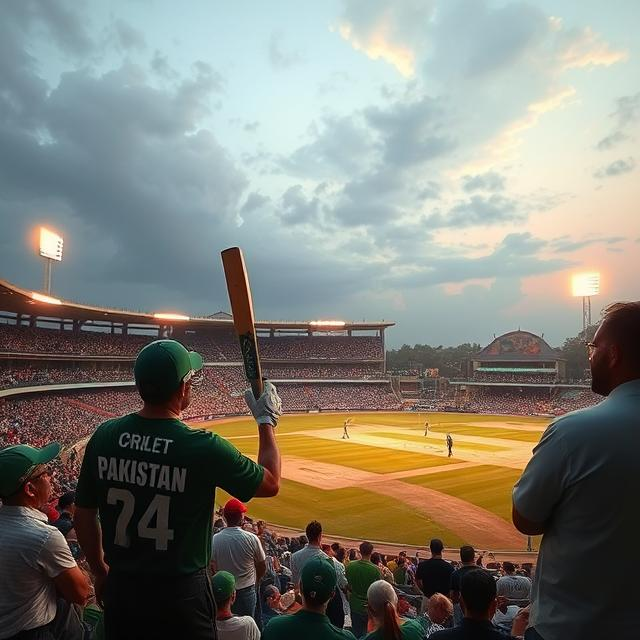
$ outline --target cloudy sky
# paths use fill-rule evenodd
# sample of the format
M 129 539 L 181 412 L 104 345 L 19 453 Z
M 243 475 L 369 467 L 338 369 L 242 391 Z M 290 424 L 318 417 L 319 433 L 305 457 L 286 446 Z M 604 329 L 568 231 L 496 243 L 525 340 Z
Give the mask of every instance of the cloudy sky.
M 580 306 L 568 294 L 571 273 L 600 269 L 603 292 L 594 307 L 619 299 L 640 299 L 637 271 L 640 264 L 640 4 L 635 0 L 530 1 L 448 0 L 200 1 L 142 0 L 126 2 L 0 1 L 0 277 L 32 289 L 41 287 L 42 266 L 30 244 L 30 230 L 43 221 L 65 236 L 65 259 L 54 271 L 53 293 L 63 298 L 136 309 L 205 314 L 228 308 L 219 255 L 223 247 L 241 245 L 249 265 L 257 315 L 265 319 L 396 320 L 389 344 L 487 342 L 494 334 L 520 327 L 541 333 L 555 345 L 581 328 Z

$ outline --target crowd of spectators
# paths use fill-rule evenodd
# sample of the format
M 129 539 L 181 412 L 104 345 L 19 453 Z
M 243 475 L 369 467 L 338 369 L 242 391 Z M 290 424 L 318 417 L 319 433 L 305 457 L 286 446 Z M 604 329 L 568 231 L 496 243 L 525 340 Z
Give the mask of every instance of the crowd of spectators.
M 0 343 L 2 352 L 11 353 L 65 354 L 90 355 L 107 355 L 133 358 L 144 345 L 154 340 L 157 336 L 130 333 L 126 335 L 86 329 L 75 332 L 69 330 L 22 327 L 0 323 Z M 258 340 L 262 358 L 278 360 L 316 360 L 320 361 L 359 360 L 382 360 L 384 355 L 382 338 L 373 336 L 260 336 Z M 237 339 L 231 330 L 214 330 L 200 334 L 189 332 L 184 335 L 175 337 L 189 348 L 200 352 L 207 362 L 242 361 Z
M 415 408 L 420 410 L 459 411 L 477 413 L 515 415 L 561 415 L 568 412 L 592 406 L 600 402 L 603 398 L 588 390 L 569 390 L 550 395 L 548 389 L 526 388 L 520 388 L 480 387 L 468 395 L 459 391 L 453 385 L 447 392 L 439 395 L 435 398 L 417 403 Z
M 31 365 L 13 366 L 0 365 L 0 389 L 24 386 L 31 386 L 70 383 L 129 381 L 134 380 L 131 367 L 125 367 L 115 364 L 108 366 L 76 366 L 62 367 L 50 366 L 44 361 L 40 366 Z
M 264 368 L 265 375 L 272 380 L 285 379 L 347 379 L 351 380 L 360 379 L 378 379 L 386 377 L 379 365 L 362 365 L 358 366 L 338 365 L 298 364 L 290 366 L 266 365 Z
M 558 382 L 556 372 L 552 370 L 548 372 L 532 373 L 528 374 L 518 373 L 498 373 L 483 371 L 474 371 L 473 380 L 481 382 L 502 383 L 535 384 L 552 384 Z

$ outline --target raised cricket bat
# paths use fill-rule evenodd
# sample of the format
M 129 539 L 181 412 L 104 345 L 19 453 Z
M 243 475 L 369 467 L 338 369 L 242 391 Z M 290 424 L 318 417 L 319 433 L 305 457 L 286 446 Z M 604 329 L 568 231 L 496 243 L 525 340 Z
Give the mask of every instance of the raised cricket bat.
M 255 398 L 258 399 L 263 390 L 263 383 L 256 336 L 254 315 L 249 281 L 242 252 L 239 247 L 231 247 L 221 252 L 222 259 L 235 330 L 238 336 L 246 377 L 250 384 Z

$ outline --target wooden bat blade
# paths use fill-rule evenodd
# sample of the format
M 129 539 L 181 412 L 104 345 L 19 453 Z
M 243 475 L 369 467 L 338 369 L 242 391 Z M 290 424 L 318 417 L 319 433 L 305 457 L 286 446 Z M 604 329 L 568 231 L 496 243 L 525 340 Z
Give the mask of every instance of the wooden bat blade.
M 246 377 L 250 384 L 256 400 L 263 392 L 263 384 L 258 349 L 251 292 L 248 276 L 242 252 L 239 247 L 232 247 L 221 252 L 223 265 L 234 325 L 239 341 Z

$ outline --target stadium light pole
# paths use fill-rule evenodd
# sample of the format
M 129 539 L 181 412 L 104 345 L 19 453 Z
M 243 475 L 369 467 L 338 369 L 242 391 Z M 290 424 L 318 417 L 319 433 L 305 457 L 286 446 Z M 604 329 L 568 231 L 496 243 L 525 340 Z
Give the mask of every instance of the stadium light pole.
M 43 286 L 44 292 L 48 295 L 51 291 L 52 269 L 53 261 L 61 262 L 63 253 L 63 237 L 44 227 L 40 227 L 39 255 L 44 259 L 44 271 Z
M 600 293 L 600 273 L 596 272 L 589 272 L 574 275 L 572 278 L 572 296 L 582 298 L 582 313 L 583 335 L 586 340 L 586 330 L 591 324 L 591 297 Z

